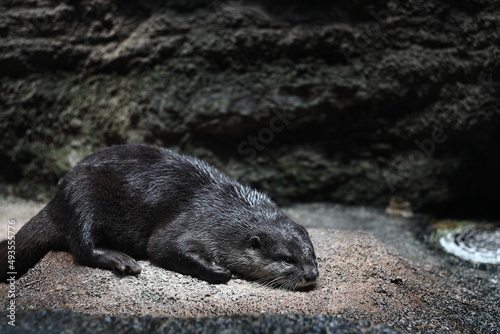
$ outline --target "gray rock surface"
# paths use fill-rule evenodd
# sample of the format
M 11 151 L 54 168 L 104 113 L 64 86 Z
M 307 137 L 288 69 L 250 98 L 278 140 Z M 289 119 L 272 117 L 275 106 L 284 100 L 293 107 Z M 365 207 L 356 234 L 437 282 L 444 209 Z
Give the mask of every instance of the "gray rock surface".
M 494 212 L 500 181 L 497 175 L 500 164 L 500 51 L 500 9 L 496 0 L 368 1 L 311 2 L 298 0 L 285 2 L 243 1 L 130 1 L 121 3 L 86 0 L 77 3 L 47 0 L 0 2 L 0 172 L 0 181 L 17 184 L 13 192 L 33 197 L 54 184 L 78 159 L 105 145 L 141 142 L 165 145 L 196 155 L 224 168 L 241 181 L 257 186 L 278 200 L 332 200 L 339 203 L 384 204 L 392 194 L 400 194 L 422 208 L 481 214 Z
M 275 326 L 279 329 L 288 328 L 285 324 L 296 321 L 298 328 L 311 325 L 316 330 L 345 325 L 352 332 L 359 332 L 361 327 L 375 332 L 390 328 L 407 332 L 444 333 L 497 333 L 500 316 L 498 305 L 500 298 L 498 287 L 500 280 L 499 272 L 478 270 L 450 261 L 440 253 L 427 247 L 414 237 L 412 220 L 389 216 L 378 210 L 361 207 L 348 207 L 323 204 L 309 204 L 290 207 L 285 210 L 294 220 L 307 226 L 318 255 L 320 281 L 315 290 L 303 292 L 273 289 L 237 278 L 221 285 L 214 285 L 151 265 L 148 261 L 140 261 L 143 271 L 138 277 L 120 277 L 108 271 L 80 266 L 74 263 L 70 253 L 51 252 L 15 284 L 16 310 L 19 315 L 18 324 L 30 329 L 40 325 L 37 320 L 53 329 L 68 324 L 72 329 L 84 331 L 83 325 L 101 328 L 117 323 L 145 328 L 149 326 L 181 326 L 178 324 L 199 324 L 200 328 L 229 325 L 240 326 Z M 0 283 L 0 304 L 7 308 L 11 300 L 8 296 L 9 286 Z M 223 317 L 219 320 L 209 319 L 171 320 L 187 317 Z M 51 308 L 72 310 L 77 313 L 44 311 Z M 152 320 L 151 316 L 166 317 L 170 320 Z M 60 322 L 44 319 L 49 315 Z M 7 215 L 12 218 L 16 216 L 12 211 Z M 2 322 L 0 329 L 9 328 Z M 347 322 L 337 318 L 357 320 Z

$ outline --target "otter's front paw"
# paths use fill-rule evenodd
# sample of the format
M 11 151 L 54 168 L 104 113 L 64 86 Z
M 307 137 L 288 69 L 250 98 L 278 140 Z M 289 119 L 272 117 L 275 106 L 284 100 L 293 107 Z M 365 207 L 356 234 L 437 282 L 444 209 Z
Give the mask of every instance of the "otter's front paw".
M 220 267 L 216 268 L 213 268 L 212 272 L 211 273 L 207 278 L 206 276 L 206 281 L 207 281 L 212 284 L 218 284 L 227 283 L 231 278 L 231 272 L 228 270 L 224 268 Z
M 89 264 L 89 265 L 117 271 L 122 274 L 129 275 L 136 275 L 141 272 L 141 268 L 135 259 L 124 253 L 119 251 L 100 248 L 102 249 L 94 249 L 92 258 L 81 261 L 85 264 Z
M 112 267 L 117 270 L 122 274 L 127 275 L 136 275 L 140 274 L 142 269 L 140 266 L 134 259 L 130 258 L 123 257 L 121 258 L 117 258 L 113 264 Z

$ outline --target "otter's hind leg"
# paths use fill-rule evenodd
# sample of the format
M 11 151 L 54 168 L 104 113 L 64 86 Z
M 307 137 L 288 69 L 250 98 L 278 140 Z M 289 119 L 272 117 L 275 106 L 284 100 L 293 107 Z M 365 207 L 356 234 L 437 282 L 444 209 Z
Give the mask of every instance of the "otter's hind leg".
M 102 268 L 102 269 L 115 270 L 122 274 L 129 275 L 136 275 L 141 272 L 141 268 L 135 259 L 120 251 L 104 248 L 92 248 L 91 250 L 76 256 L 76 261 L 81 264 L 86 266 Z
M 110 270 L 115 270 L 122 274 L 132 275 L 141 273 L 141 268 L 135 259 L 123 252 L 106 247 L 106 243 L 102 236 L 102 231 L 93 214 L 90 213 L 82 217 L 75 217 L 76 221 L 71 225 L 79 227 L 72 230 L 72 242 L 70 245 L 70 251 L 75 257 L 76 262 L 82 265 Z

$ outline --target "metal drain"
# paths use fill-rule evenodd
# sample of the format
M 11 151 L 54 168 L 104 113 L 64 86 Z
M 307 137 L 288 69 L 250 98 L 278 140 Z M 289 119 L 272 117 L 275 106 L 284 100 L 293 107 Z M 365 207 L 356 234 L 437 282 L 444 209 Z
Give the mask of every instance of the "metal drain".
M 489 226 L 467 222 L 440 221 L 433 224 L 435 231 L 434 239 L 443 250 L 465 261 L 481 264 L 491 264 L 496 265 L 500 264 L 500 229 Z

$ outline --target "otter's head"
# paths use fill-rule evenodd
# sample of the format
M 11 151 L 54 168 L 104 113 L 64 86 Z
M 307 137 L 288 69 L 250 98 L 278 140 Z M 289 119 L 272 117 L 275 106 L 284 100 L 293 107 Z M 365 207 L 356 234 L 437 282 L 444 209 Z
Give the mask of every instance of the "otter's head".
M 243 257 L 247 265 L 243 268 L 239 268 L 240 274 L 246 278 L 254 280 L 266 285 L 274 287 L 293 290 L 307 288 L 312 288 L 316 285 L 317 279 L 319 274 L 314 249 L 309 237 L 308 233 L 305 228 L 288 219 L 270 224 L 265 224 L 246 237 L 245 244 L 245 249 Z

